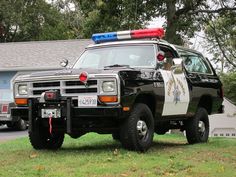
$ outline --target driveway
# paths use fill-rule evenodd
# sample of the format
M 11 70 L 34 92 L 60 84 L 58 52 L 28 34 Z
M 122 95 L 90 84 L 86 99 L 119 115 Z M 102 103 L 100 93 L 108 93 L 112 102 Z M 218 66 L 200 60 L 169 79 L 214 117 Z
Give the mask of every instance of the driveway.
M 5 126 L 0 126 L 0 142 L 1 142 L 14 139 L 22 137 L 26 137 L 28 134 L 28 130 L 22 131 L 16 131 L 12 129 L 11 129 L 4 125 Z

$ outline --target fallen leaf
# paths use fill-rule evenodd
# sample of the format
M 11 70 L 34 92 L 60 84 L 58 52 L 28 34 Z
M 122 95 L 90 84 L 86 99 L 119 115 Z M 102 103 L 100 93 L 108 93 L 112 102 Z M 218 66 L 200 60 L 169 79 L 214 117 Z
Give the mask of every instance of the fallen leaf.
M 38 171 L 41 171 L 45 169 L 45 167 L 40 165 L 39 165 L 34 168 Z
M 118 153 L 118 149 L 116 149 L 113 151 L 113 155 L 117 156 L 119 152 Z
M 34 158 L 38 157 L 38 154 L 34 153 L 35 154 L 30 154 L 29 158 L 30 156 L 30 158 Z

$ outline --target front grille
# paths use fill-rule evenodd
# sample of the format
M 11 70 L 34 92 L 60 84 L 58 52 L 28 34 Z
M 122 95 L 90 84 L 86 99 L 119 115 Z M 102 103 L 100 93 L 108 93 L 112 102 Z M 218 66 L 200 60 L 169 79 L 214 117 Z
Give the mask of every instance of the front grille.
M 97 88 L 86 88 L 82 89 L 67 89 L 65 90 L 67 94 L 68 93 L 93 93 L 97 92 Z
M 34 90 L 33 93 L 33 95 L 40 95 L 44 92 L 49 90 Z
M 77 80 L 64 80 L 60 81 L 56 80 L 57 81 L 45 82 L 47 81 L 37 82 L 33 82 L 31 85 L 30 83 L 31 87 L 28 89 L 32 92 L 29 93 L 33 96 L 39 96 L 44 92 L 50 90 L 57 90 L 60 92 L 61 96 L 77 96 L 78 94 L 91 93 L 96 93 L 97 95 L 97 80 L 88 80 L 88 83 L 87 81 L 86 86 L 84 83 Z
M 84 85 L 84 83 L 80 81 L 66 81 L 65 84 L 67 86 L 73 86 L 80 85 Z M 97 85 L 97 80 L 89 80 L 89 82 L 88 80 L 86 84 L 89 86 L 92 85 Z
M 38 87 L 36 88 L 49 87 L 59 87 L 60 86 L 60 82 L 59 81 L 57 82 L 47 82 L 33 83 L 33 87 L 35 88 Z

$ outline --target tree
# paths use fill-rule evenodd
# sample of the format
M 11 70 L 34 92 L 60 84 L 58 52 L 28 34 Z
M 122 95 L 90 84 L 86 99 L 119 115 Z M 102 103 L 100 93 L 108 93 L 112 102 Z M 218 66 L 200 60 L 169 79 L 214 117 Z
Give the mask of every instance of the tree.
M 228 12 L 220 14 L 216 16 L 212 16 L 208 19 L 206 21 L 205 31 L 207 44 L 206 46 L 210 52 L 214 54 L 213 61 L 216 63 L 221 63 L 221 71 L 222 73 L 224 68 L 227 68 L 228 71 L 236 70 L 236 17 L 236 11 L 230 11 L 232 12 Z
M 153 18 L 160 16 L 165 17 L 167 21 L 165 25 L 166 33 L 165 39 L 172 43 L 177 44 L 182 44 L 184 43 L 183 39 L 193 37 L 196 31 L 202 30 L 203 24 L 204 16 L 208 14 L 216 14 L 227 11 L 236 10 L 230 3 L 223 3 L 223 0 L 213 0 L 209 1 L 205 0 L 158 0 L 160 1 L 152 0 L 146 0 L 148 1 L 140 0 L 115 0 L 111 1 L 107 0 L 70 0 L 77 4 L 77 10 L 82 14 L 82 18 L 80 26 L 80 36 L 88 38 L 94 33 L 98 32 L 111 31 L 124 30 L 142 28 Z M 215 1 L 222 3 L 226 6 L 223 7 L 211 7 Z
M 41 40 L 78 38 L 90 38 L 93 33 L 108 31 L 128 30 L 131 29 L 143 28 L 151 19 L 160 16 L 165 17 L 167 21 L 164 27 L 166 28 L 166 35 L 165 39 L 174 44 L 182 44 L 184 43 L 183 39 L 187 39 L 194 36 L 194 33 L 203 29 L 205 17 L 210 14 L 219 14 L 225 12 L 229 12 L 236 9 L 233 3 L 229 0 L 225 1 L 221 0 L 154 0 L 83 0 L 30 0 L 0 0 L 0 41 Z M 219 4 L 222 6 L 214 6 L 211 4 Z
M 40 40 L 47 40 L 64 39 L 73 38 L 74 36 L 69 27 L 64 21 L 64 17 L 62 13 L 61 13 L 54 7 L 43 0 L 30 0 L 32 1 L 24 0 L 0 0 L 0 41 L 3 42 L 19 41 Z
M 226 97 L 233 101 L 235 104 L 236 102 L 236 72 L 231 72 L 227 74 L 223 74 L 223 72 L 221 75 L 221 79 L 223 83 L 224 88 L 224 92 L 225 96 Z
M 78 4 L 77 6 L 83 15 L 83 19 L 81 25 L 81 35 L 86 38 L 90 37 L 94 33 L 108 31 L 113 31 L 124 30 L 135 29 L 144 27 L 147 23 L 152 17 L 155 11 L 155 1 L 153 0 L 146 1 L 140 0 L 112 0 L 114 1 L 106 0 L 86 0 L 88 1 L 80 0 L 74 1 Z
M 201 31 L 203 28 L 205 16 L 209 14 L 217 14 L 230 11 L 236 10 L 235 6 L 231 3 L 226 2 L 230 0 L 223 1 L 225 0 L 160 0 L 156 3 L 158 4 L 157 15 L 166 17 L 167 22 L 165 26 L 166 28 L 166 39 L 170 42 L 176 44 L 183 44 L 183 39 L 185 38 L 189 39 L 189 38 L 193 37 L 196 31 Z M 215 4 L 223 4 L 223 6 L 215 6 Z

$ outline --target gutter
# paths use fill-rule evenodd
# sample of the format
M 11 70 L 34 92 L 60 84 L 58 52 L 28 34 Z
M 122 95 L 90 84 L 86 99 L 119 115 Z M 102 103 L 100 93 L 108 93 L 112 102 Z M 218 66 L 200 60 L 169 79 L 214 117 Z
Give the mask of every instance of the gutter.
M 0 68 L 0 72 L 11 71 L 39 71 L 54 70 L 59 70 L 64 68 L 62 67 L 15 67 L 13 68 Z

